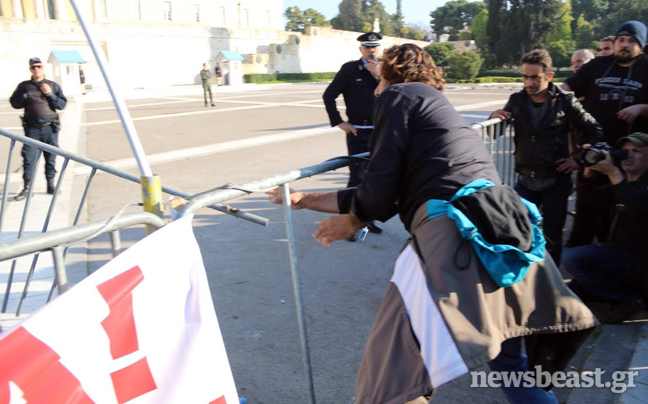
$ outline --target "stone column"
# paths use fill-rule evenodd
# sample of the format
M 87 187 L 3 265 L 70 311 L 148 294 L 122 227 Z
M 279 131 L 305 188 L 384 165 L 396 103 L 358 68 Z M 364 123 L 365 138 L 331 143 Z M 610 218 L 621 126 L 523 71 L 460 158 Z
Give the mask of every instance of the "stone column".
M 65 0 L 55 0 L 54 3 L 55 15 L 55 19 L 63 21 L 68 21 L 66 9 L 66 4 Z
M 45 19 L 45 17 L 44 0 L 34 0 L 35 2 L 35 6 L 36 18 L 39 19 Z
M 20 0 L 12 0 L 13 16 L 13 17 L 18 18 L 24 18 L 23 10 L 22 8 L 22 4 Z

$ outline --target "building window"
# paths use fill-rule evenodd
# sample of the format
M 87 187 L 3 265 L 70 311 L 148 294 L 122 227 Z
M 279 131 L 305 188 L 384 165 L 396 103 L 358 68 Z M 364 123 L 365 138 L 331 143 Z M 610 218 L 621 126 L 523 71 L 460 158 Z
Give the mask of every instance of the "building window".
M 200 8 L 199 4 L 193 4 L 194 8 L 195 22 L 200 22 Z
M 172 21 L 172 11 L 171 2 L 167 1 L 165 2 L 164 3 L 164 21 Z

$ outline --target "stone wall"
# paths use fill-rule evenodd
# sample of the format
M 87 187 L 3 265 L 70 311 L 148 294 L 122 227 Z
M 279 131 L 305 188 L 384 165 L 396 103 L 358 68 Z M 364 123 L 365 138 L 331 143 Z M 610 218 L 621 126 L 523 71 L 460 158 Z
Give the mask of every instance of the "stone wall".
M 91 24 L 94 40 L 100 44 L 106 54 L 114 87 L 135 88 L 198 84 L 202 63 L 208 62 L 213 69 L 215 59 L 221 50 L 236 50 L 247 59 L 243 64 L 243 73 L 304 72 L 324 72 L 337 71 L 344 62 L 359 58 L 357 32 L 341 31 L 328 28 L 313 27 L 304 34 L 272 29 L 221 28 L 198 24 L 186 24 L 155 22 L 114 21 Z M 4 79 L 0 84 L 0 97 L 7 99 L 13 91 L 18 82 L 29 78 L 28 59 L 37 55 L 45 62 L 52 50 L 78 50 L 88 62 L 84 67 L 86 83 L 96 89 L 106 87 L 102 76 L 79 22 L 52 20 L 38 20 L 0 17 L 0 42 L 0 61 L 4 74 Z M 428 43 L 387 37 L 382 41 L 385 46 L 413 41 L 423 47 Z M 46 65 L 46 75 L 53 77 L 52 65 Z

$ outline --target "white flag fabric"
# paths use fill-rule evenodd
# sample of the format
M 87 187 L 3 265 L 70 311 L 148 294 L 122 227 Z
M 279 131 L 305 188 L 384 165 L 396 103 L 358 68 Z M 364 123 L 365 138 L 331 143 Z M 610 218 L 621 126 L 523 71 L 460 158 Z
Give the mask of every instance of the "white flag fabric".
M 197 404 L 238 404 L 239 401 L 213 305 L 201 254 L 192 230 L 192 215 L 168 224 L 130 248 L 35 314 L 0 339 L 0 404 L 30 403 L 65 404 L 81 403 L 132 404 L 188 403 Z

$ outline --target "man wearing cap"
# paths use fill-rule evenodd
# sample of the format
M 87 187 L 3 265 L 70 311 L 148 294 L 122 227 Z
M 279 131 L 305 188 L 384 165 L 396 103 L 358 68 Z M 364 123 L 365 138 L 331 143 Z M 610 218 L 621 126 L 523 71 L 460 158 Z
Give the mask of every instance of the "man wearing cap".
M 637 131 L 648 133 L 648 56 L 642 52 L 646 43 L 647 29 L 644 23 L 637 21 L 627 21 L 618 28 L 614 37 L 613 54 L 608 56 L 600 56 L 583 65 L 578 72 L 563 83 L 562 88 L 568 91 L 574 91 L 578 98 L 584 97 L 582 103 L 584 107 L 601 125 L 605 133 L 605 141 L 611 145 L 616 145 L 619 138 Z M 580 196 L 581 188 L 577 186 L 576 216 L 567 246 L 587 245 L 594 241 L 595 236 L 599 241 L 604 241 L 609 225 L 600 211 L 601 203 L 597 201 L 595 206 L 592 201 Z M 583 178 L 579 173 L 579 184 Z
M 570 286 L 585 302 L 606 302 L 611 304 L 605 318 L 599 317 L 602 321 L 616 322 L 623 321 L 645 302 L 648 296 L 648 133 L 637 132 L 619 139 L 617 146 L 627 151 L 627 157 L 621 161 L 621 168 L 617 167 L 607 151 L 602 151 L 606 158 L 584 171 L 584 178 L 589 179 L 601 174 L 607 177 L 610 183 L 604 187 L 594 187 L 584 184 L 584 194 L 590 198 L 609 200 L 604 206 L 611 206 L 608 214 L 612 220 L 608 238 L 606 243 L 566 248 L 563 253 L 564 268 L 575 277 Z
M 376 59 L 382 37 L 381 33 L 369 32 L 356 38 L 360 43 L 359 49 L 362 56 L 359 60 L 347 62 L 341 68 L 322 96 L 332 128 L 336 126 L 346 133 L 346 140 L 349 155 L 369 152 L 369 141 L 373 131 L 372 112 L 375 97 L 374 92 L 379 82 L 379 64 Z M 350 173 L 347 187 L 354 187 L 360 184 L 364 172 L 366 168 L 366 162 L 359 164 L 354 164 L 349 167 Z M 343 120 L 337 108 L 336 99 L 342 93 L 346 106 L 346 113 L 348 121 Z M 382 229 L 373 222 L 367 226 L 371 233 L 381 233 Z M 355 241 L 354 236 L 348 241 Z
M 45 78 L 44 67 L 39 57 L 34 57 L 29 60 L 29 68 L 32 74 L 31 79 L 20 83 L 10 98 L 10 103 L 14 109 L 24 109 L 24 114 L 21 118 L 26 136 L 58 148 L 58 133 L 60 129 L 60 121 L 57 111 L 65 108 L 67 100 L 58 84 Z M 23 200 L 27 196 L 37 161 L 37 149 L 24 144 L 21 153 L 23 160 L 23 175 L 24 187 L 22 191 L 13 198 L 18 201 Z M 56 172 L 55 165 L 56 155 L 47 152 L 43 152 L 45 159 L 45 174 L 47 182 L 47 194 L 54 194 L 55 189 L 54 180 Z

